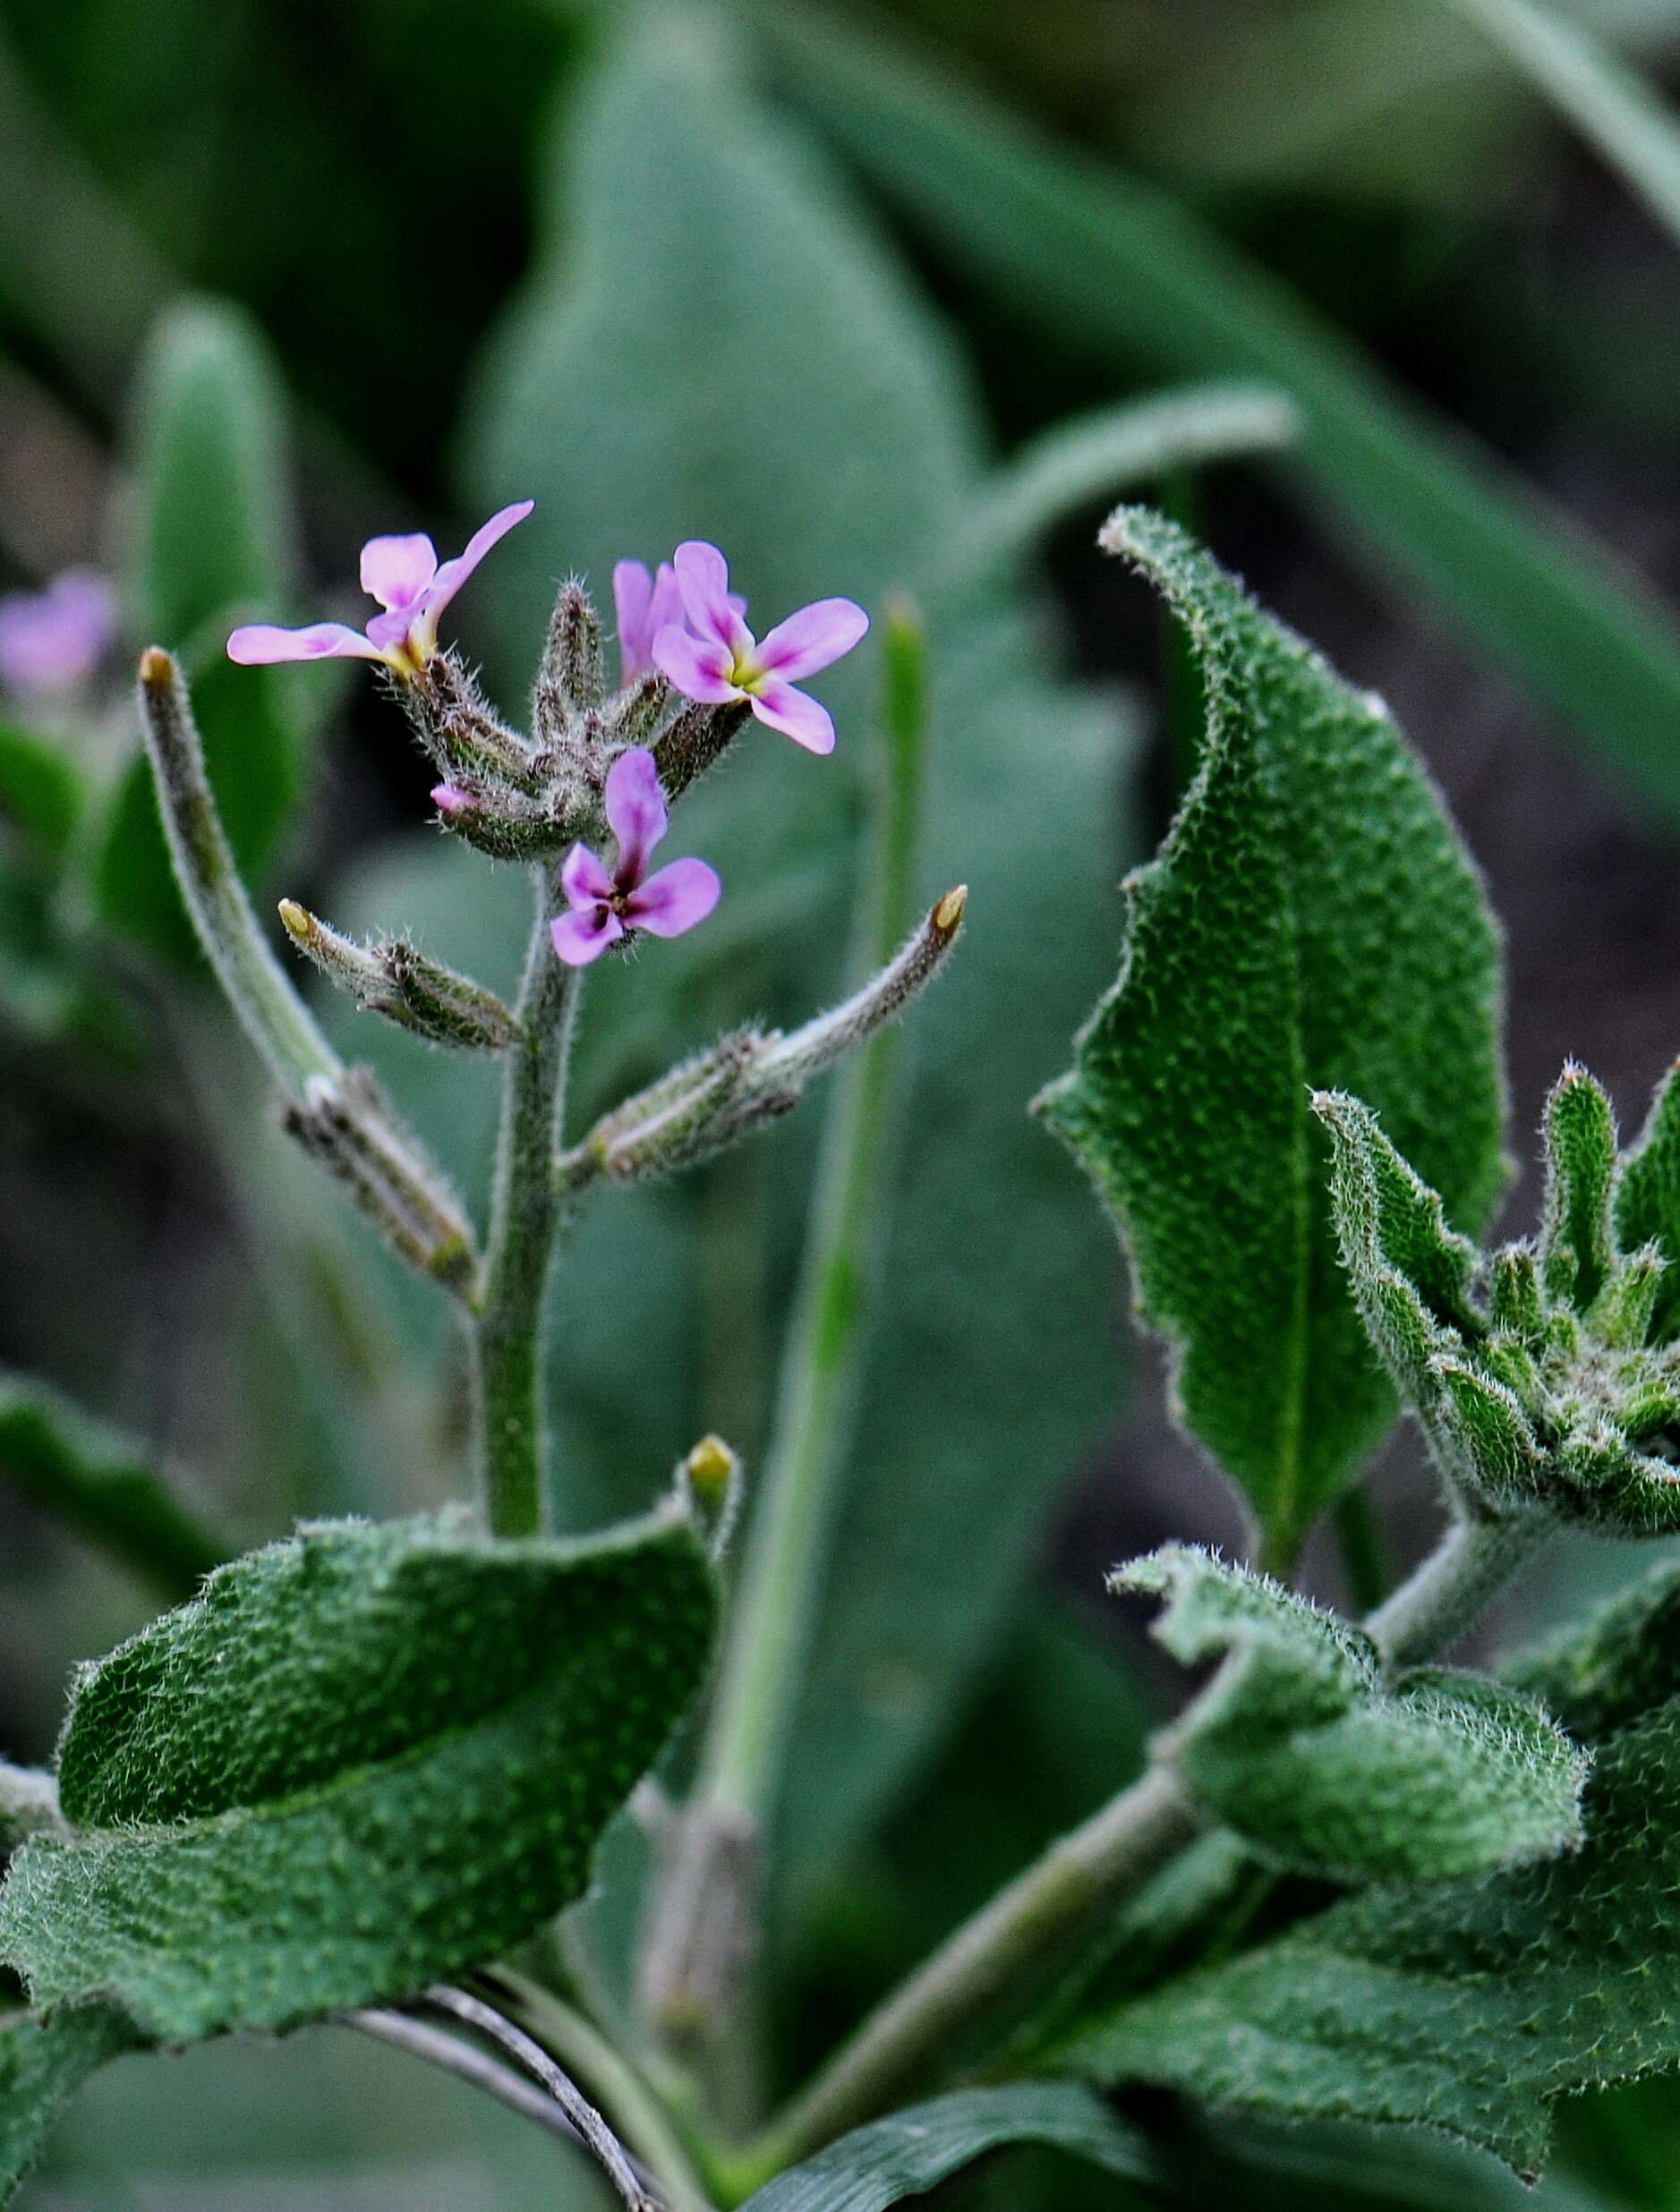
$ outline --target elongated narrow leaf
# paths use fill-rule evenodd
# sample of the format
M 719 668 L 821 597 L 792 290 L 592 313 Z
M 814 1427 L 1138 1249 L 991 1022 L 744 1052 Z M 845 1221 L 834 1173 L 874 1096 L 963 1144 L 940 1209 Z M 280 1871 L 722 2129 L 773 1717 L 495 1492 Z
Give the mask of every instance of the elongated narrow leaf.
M 287 671 L 237 669 L 222 651 L 227 630 L 241 617 L 284 615 L 294 576 L 292 501 L 281 386 L 261 336 L 238 311 L 216 302 L 191 302 L 167 311 L 156 328 L 142 370 L 133 428 L 136 449 L 129 583 L 136 633 L 185 659 L 213 786 L 235 855 L 244 870 L 260 864 L 288 820 L 301 787 L 303 736 Z M 98 910 L 113 927 L 176 960 L 196 961 L 196 944 L 175 886 L 146 762 L 137 758 L 118 788 L 95 865 Z
M 948 338 L 823 159 L 751 93 L 752 57 L 700 15 L 672 8 L 618 42 L 567 114 L 554 197 L 565 211 L 486 361 L 466 457 L 474 503 L 533 490 L 538 512 L 507 544 L 497 659 L 508 695 L 526 685 L 557 574 L 582 568 L 603 605 L 617 557 L 659 558 L 691 532 L 715 537 L 762 625 L 814 597 L 845 591 L 879 616 L 895 587 L 922 598 L 931 677 L 926 897 L 963 881 L 970 891 L 960 955 L 912 1016 L 906 1034 L 907 1135 L 809 1698 L 796 1730 L 786 1816 L 792 1857 L 842 1853 L 964 1693 L 1029 1568 L 1048 1503 L 1116 1395 L 1101 1300 L 1068 1300 L 1068 1280 L 1104 1279 L 1103 1227 L 1025 1110 L 1103 980 L 1122 843 L 1115 796 L 1124 735 L 1113 709 L 1058 682 L 1030 612 L 995 586 L 924 590 L 988 477 L 968 389 Z M 669 1458 L 719 1414 L 689 1400 L 704 1369 L 743 1408 L 722 1425 L 745 1442 L 764 1421 L 817 1111 L 722 1172 L 746 1195 L 769 1178 L 769 1204 L 716 1191 L 703 1217 L 694 1185 L 603 1199 L 552 1302 L 559 1375 L 552 1413 L 578 1476 L 559 1504 L 568 1521 L 602 1511 L 588 1473 Z M 839 748 L 821 763 L 752 724 L 721 771 L 684 799 L 676 834 L 718 865 L 730 893 L 711 923 L 601 984 L 601 1017 L 581 1041 L 580 1091 L 601 1100 L 739 1019 L 800 1020 L 838 993 L 881 673 L 877 635 L 814 684 L 837 717 Z M 471 1083 L 400 1047 L 380 1064 L 427 1129 L 456 1144 Z M 459 901 L 428 946 L 496 982 L 494 957 L 463 925 L 500 893 L 439 865 L 432 880 Z M 358 919 L 388 927 L 415 919 L 414 871 L 375 907 Z
M 1534 0 L 1446 0 L 1446 4 L 1488 32 L 1645 202 L 1659 222 L 1680 238 L 1680 116 L 1643 77 L 1577 24 Z
M 754 16 L 812 116 L 958 268 L 1034 328 L 1047 328 L 1123 375 L 1238 375 L 1273 382 L 1300 407 L 1308 428 L 1298 455 L 1275 464 L 1485 649 L 1574 722 L 1636 787 L 1673 812 L 1680 808 L 1680 636 L 1651 592 L 1457 431 L 1399 389 L 1268 273 L 1232 251 L 1189 211 L 1139 180 L 1054 147 L 1001 107 L 959 87 L 891 42 L 775 0 L 754 0 Z
M 1266 387 L 1221 382 L 1182 387 L 1077 416 L 1038 436 L 996 471 L 966 516 L 947 556 L 946 567 L 959 572 L 1018 556 L 1041 533 L 1082 505 L 1141 489 L 1173 469 L 1283 448 L 1299 438 L 1303 425 L 1295 409 L 1281 394 Z
M 1680 1936 L 1671 1906 L 1680 1870 L 1680 1578 L 1672 1564 L 1579 1631 L 1513 1670 L 1596 1748 L 1583 1806 L 1584 1848 L 1558 1862 L 1406 1895 L 1369 1890 L 1233 1962 L 1194 1974 L 1080 2030 L 1056 2056 L 1105 2083 L 1140 2079 L 1180 2087 L 1211 2102 L 1279 2115 L 1423 2123 L 1495 2151 L 1523 2172 L 1540 2165 L 1556 2097 L 1680 2064 Z
M 108 2060 L 139 2046 L 141 2039 L 119 2012 L 105 2004 L 61 2008 L 44 2019 L 32 2012 L 15 2013 L 0 2024 L 0 2205 L 8 2202 L 19 2181 L 38 2154 L 56 2110 L 83 2081 Z
M 1229 1654 L 1233 1661 L 1169 1740 L 1173 1761 L 1190 1791 L 1266 1859 L 1300 1871 L 1335 1880 L 1424 1883 L 1462 1878 L 1556 1855 L 1582 1841 L 1579 1804 L 1588 1761 L 1535 1701 L 1505 1686 L 1443 1670 L 1415 1670 L 1386 1687 L 1371 1639 L 1275 1584 L 1191 1548 L 1174 1546 L 1132 1563 L 1114 1578 L 1115 1587 L 1159 1593 L 1167 1602 L 1155 1632 L 1187 1664 Z
M 454 1516 L 393 1525 L 319 1526 L 218 1570 L 196 1603 L 163 1618 L 81 1679 L 60 1752 L 60 1793 L 72 1840 L 27 1842 L 0 1893 L 0 1949 L 44 2004 L 109 1996 L 150 2034 L 178 2042 L 231 2027 L 277 2029 L 328 2012 L 392 1998 L 492 1957 L 582 1894 L 599 1833 L 660 1750 L 704 1669 L 715 1602 L 710 1562 L 686 1523 L 664 1515 L 580 1544 L 476 1540 Z
M 847 2134 L 814 2157 L 775 2178 L 748 2199 L 743 2212 L 879 2212 L 908 2197 L 925 2192 L 976 2159 L 1011 2143 L 1029 2142 L 1066 2151 L 1128 2181 L 1153 2179 L 1157 2164 L 1143 2140 L 1119 2121 L 1088 2089 L 1064 2080 L 964 2090 L 917 2106 Z
M 41 1508 L 116 1557 L 171 1598 L 189 1595 L 202 1578 L 228 1557 L 230 1548 L 205 1521 L 184 1505 L 141 1448 L 96 1425 L 44 1384 L 0 1374 L 0 1477 L 13 1484 Z
M 1046 1094 L 1043 1110 L 1091 1172 L 1133 1255 L 1143 1314 L 1173 1342 L 1182 1417 L 1247 1495 L 1275 1559 L 1289 1559 L 1319 1510 L 1351 1479 L 1394 1414 L 1394 1394 L 1373 1358 L 1341 1272 L 1331 1216 L 1326 1152 L 1310 1116 L 1309 1086 L 1344 1085 L 1372 1103 L 1463 1223 L 1479 1227 L 1501 1181 L 1497 945 L 1478 879 L 1431 787 L 1379 700 L 1355 692 L 1171 524 L 1143 509 L 1121 509 L 1104 538 L 1155 581 L 1186 628 L 1207 680 L 1210 726 L 1198 774 L 1158 859 L 1133 877 L 1121 977 L 1080 1035 L 1074 1070 Z

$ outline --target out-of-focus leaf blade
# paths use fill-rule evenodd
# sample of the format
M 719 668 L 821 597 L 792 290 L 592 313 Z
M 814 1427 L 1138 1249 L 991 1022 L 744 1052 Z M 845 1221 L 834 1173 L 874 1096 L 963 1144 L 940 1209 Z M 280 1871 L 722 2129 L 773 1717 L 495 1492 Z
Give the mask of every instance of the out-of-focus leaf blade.
M 257 328 L 239 311 L 217 302 L 190 301 L 169 310 L 157 326 L 142 368 L 134 417 L 135 472 L 128 554 L 133 628 L 143 640 L 185 657 L 212 785 L 236 859 L 247 872 L 261 866 L 287 822 L 302 786 L 303 736 L 293 671 L 235 668 L 222 651 L 226 632 L 238 619 L 284 615 L 294 567 L 292 501 L 283 397 L 277 371 Z M 174 880 L 145 760 L 137 757 L 120 782 L 93 865 L 98 911 L 111 926 L 176 962 L 196 963 L 198 950 Z
M 31 1502 L 115 1557 L 172 1599 L 190 1595 L 202 1578 L 228 1558 L 230 1548 L 200 1516 L 184 1506 L 141 1448 L 90 1422 L 47 1385 L 0 1373 L 0 1476 L 21 1491 Z
M 96 2004 L 58 2009 L 44 2019 L 32 2012 L 15 2013 L 0 2025 L 0 2205 L 8 2201 L 25 2171 L 34 2163 L 57 2109 L 84 2080 L 107 2061 L 137 2046 L 141 2039 L 115 2009 Z
M 1029 2142 L 1065 2150 L 1128 2181 L 1153 2180 L 1158 2165 L 1144 2141 L 1087 2089 L 1073 2082 L 1043 2082 L 963 2090 L 905 2110 L 846 2135 L 814 2157 L 778 2176 L 748 2199 L 743 2212 L 880 2212 L 907 2198 L 922 2194 L 985 2154 L 1011 2143 Z
M 1680 117 L 1641 75 L 1579 26 L 1534 0 L 1446 0 L 1447 5 L 1487 31 L 1646 203 L 1659 222 L 1680 239 Z
M 1628 778 L 1671 813 L 1680 811 L 1680 636 L 1649 590 L 1468 439 L 1397 388 L 1275 279 L 1225 245 L 1192 214 L 1143 182 L 1047 144 L 1019 122 L 888 41 L 818 15 L 757 1 L 755 17 L 814 119 L 954 264 L 1022 316 L 1133 377 L 1138 373 L 1255 376 L 1276 386 L 1300 407 L 1308 430 L 1298 454 L 1275 463 L 1404 580 L 1576 725 Z
M 86 795 L 81 778 L 63 747 L 12 725 L 0 724 L 0 821 L 12 820 L 42 851 L 54 855 L 64 850 L 79 821 Z
M 658 1754 L 704 1674 L 715 1613 L 714 1576 L 689 1526 L 667 1512 L 577 1544 L 475 1538 L 458 1514 L 393 1525 L 320 1525 L 219 1570 L 194 1604 L 164 1617 L 80 1679 L 59 1757 L 60 1795 L 69 1841 L 34 1838 L 17 1853 L 0 1899 L 0 1950 L 43 2004 L 114 1999 L 147 2032 L 176 2043 L 229 2028 L 280 2029 L 313 2016 L 395 1998 L 496 1956 L 582 1894 L 599 1833 Z
M 1394 1395 L 1373 1357 L 1340 1263 L 1332 1218 L 1326 1148 L 1309 1111 L 1309 1088 L 1343 1083 L 1374 1102 L 1465 1223 L 1479 1228 L 1502 1181 L 1498 945 L 1479 880 L 1434 790 L 1380 702 L 1349 686 L 1169 523 L 1144 509 L 1121 508 L 1104 541 L 1143 568 L 1186 627 L 1208 685 L 1209 727 L 1198 774 L 1159 857 L 1133 879 L 1121 976 L 1080 1035 L 1074 1069 L 1045 1095 L 1044 1112 L 1090 1172 L 1133 1255 L 1144 1315 L 1173 1342 L 1181 1417 L 1249 1500 L 1274 1561 L 1290 1561 L 1318 1511 L 1349 1482 L 1394 1414 Z

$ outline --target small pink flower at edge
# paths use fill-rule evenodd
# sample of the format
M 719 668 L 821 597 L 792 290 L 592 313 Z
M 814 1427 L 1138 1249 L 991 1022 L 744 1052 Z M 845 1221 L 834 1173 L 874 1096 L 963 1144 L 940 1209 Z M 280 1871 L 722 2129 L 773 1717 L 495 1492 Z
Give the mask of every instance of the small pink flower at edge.
M 729 567 L 720 549 L 704 541 L 688 541 L 677 549 L 672 566 L 689 626 L 666 625 L 653 638 L 653 661 L 678 691 L 710 704 L 746 699 L 756 718 L 819 755 L 833 750 L 834 727 L 825 709 L 795 686 L 797 680 L 827 668 L 853 648 L 869 627 L 863 608 L 843 597 L 822 600 L 798 610 L 757 642 L 729 594 Z
M 117 625 L 117 596 L 107 577 L 86 567 L 65 570 L 38 592 L 18 591 L 0 597 L 0 686 L 19 695 L 63 693 L 74 691 L 88 681 L 114 642 Z
M 338 623 L 322 623 L 293 631 L 267 624 L 236 628 L 226 642 L 229 658 L 246 666 L 337 657 L 357 657 L 379 660 L 405 678 L 422 672 L 437 650 L 439 617 L 465 582 L 496 542 L 532 512 L 534 502 L 525 499 L 501 509 L 476 532 L 461 555 L 439 565 L 431 540 L 422 533 L 379 537 L 363 545 L 360 567 L 362 587 L 385 610 L 369 620 L 364 634 Z
M 646 864 L 669 826 L 667 810 L 652 753 L 639 746 L 620 753 L 607 774 L 604 808 L 618 845 L 617 862 L 610 872 L 590 847 L 575 844 L 563 866 L 560 881 L 570 911 L 551 921 L 550 932 L 556 955 L 569 966 L 585 966 L 629 931 L 643 929 L 667 939 L 680 935 L 707 917 L 718 903 L 721 886 L 715 871 L 698 858 L 679 859 L 648 875 Z

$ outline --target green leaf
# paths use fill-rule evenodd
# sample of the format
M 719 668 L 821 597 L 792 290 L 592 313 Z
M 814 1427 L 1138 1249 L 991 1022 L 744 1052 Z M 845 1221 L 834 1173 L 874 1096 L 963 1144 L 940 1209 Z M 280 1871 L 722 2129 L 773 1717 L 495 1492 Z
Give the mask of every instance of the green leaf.
M 968 882 L 963 947 L 906 1029 L 908 1135 L 809 1697 L 799 1722 L 787 1818 L 795 1853 L 843 1854 L 970 1683 L 1029 1568 L 1048 1503 L 1115 1397 L 1102 1300 L 1067 1301 L 1069 1280 L 1106 1280 L 1101 1227 L 1083 1217 L 1077 1183 L 1024 1114 L 1100 981 L 1121 842 L 1114 795 L 1121 745 L 1113 710 L 1058 685 L 1028 611 L 989 588 L 924 591 L 932 677 L 926 895 Z M 657 558 L 694 532 L 716 538 L 764 623 L 815 596 L 844 591 L 879 613 L 894 586 L 918 591 L 986 482 L 966 385 L 945 336 L 819 156 L 750 98 L 750 57 L 708 39 L 693 14 L 667 11 L 617 43 L 568 116 L 554 197 L 567 210 L 485 366 L 465 466 L 475 503 L 533 490 L 538 511 L 506 545 L 507 594 L 495 610 L 507 688 L 527 682 L 557 575 L 581 568 L 602 597 L 616 557 Z M 710 1186 L 604 1197 L 555 1291 L 556 1424 L 573 1478 L 559 1510 L 576 1523 L 608 1502 L 587 1472 L 634 1463 L 616 1437 L 643 1436 L 656 1465 L 713 1425 L 750 1449 L 768 1409 L 772 1362 L 754 1343 L 784 1312 L 816 1117 L 806 1114 Z M 601 983 L 580 1038 L 579 1114 L 738 1020 L 797 1021 L 838 994 L 880 664 L 874 640 L 816 684 L 839 719 L 840 749 L 820 764 L 754 725 L 721 772 L 684 799 L 676 835 L 717 864 L 732 893 L 709 926 Z M 500 969 L 463 937 L 436 932 L 426 949 L 498 983 Z M 728 1408 L 689 1397 L 717 1344 L 730 1352 Z M 405 1079 L 445 1080 L 394 1050 L 379 1064 L 405 1103 Z M 391 927 L 412 917 L 390 906 L 356 919 Z M 988 1036 L 985 1082 L 974 1082 L 974 1037 Z
M 904 2110 L 845 2135 L 814 2157 L 779 2175 L 748 2198 L 742 2212 L 881 2212 L 906 2198 L 922 2194 L 988 2152 L 1012 2143 L 1029 2142 L 1067 2151 L 1130 2182 L 1152 2179 L 1157 2164 L 1143 2140 L 1119 2121 L 1096 2096 L 1078 2083 L 1062 2081 L 966 2089 Z
M 1447 4 L 1485 30 L 1573 123 L 1605 160 L 1644 201 L 1659 224 L 1680 238 L 1680 118 L 1650 84 L 1578 25 L 1531 0 L 1447 0 Z
M 45 1384 L 0 1373 L 0 1475 L 43 1509 L 139 1573 L 171 1599 L 189 1595 L 202 1578 L 228 1558 L 230 1548 L 214 1529 L 182 1503 L 141 1447 L 94 1424 Z
M 12 821 L 46 853 L 56 855 L 66 847 L 79 822 L 86 795 L 81 777 L 63 745 L 10 725 L 0 724 L 0 821 Z
M 754 0 L 752 16 L 810 114 L 958 269 L 1017 314 L 1028 332 L 1051 331 L 1122 376 L 1243 376 L 1274 384 L 1300 407 L 1308 430 L 1297 454 L 1274 465 L 1452 621 L 1578 726 L 1632 782 L 1671 812 L 1680 808 L 1680 636 L 1650 591 L 1486 454 L 1391 382 L 1275 279 L 1229 247 L 1190 212 L 1141 180 L 1053 145 L 1005 110 L 920 63 L 899 44 L 800 10 Z
M 1527 2173 L 1540 2165 L 1556 2098 L 1680 2063 L 1680 1934 L 1671 1909 L 1680 1866 L 1680 1572 L 1672 1563 L 1574 1633 L 1510 1670 L 1515 1681 L 1550 1698 L 1560 1718 L 1595 1748 L 1582 1809 L 1587 1843 L 1571 1858 L 1411 1894 L 1367 1890 L 1235 1961 L 1203 1970 L 1081 2029 L 1054 2056 L 1107 2084 L 1138 2079 L 1181 2088 L 1211 2102 L 1271 2114 L 1422 2123 L 1490 2149 Z
M 1232 1660 L 1167 1740 L 1178 1774 L 1204 1805 L 1275 1864 L 1333 1880 L 1415 1883 L 1457 1879 L 1556 1855 L 1582 1841 L 1578 1806 L 1588 1762 L 1534 1701 L 1501 1685 L 1436 1669 L 1410 1672 L 1386 1689 L 1376 1647 L 1365 1635 L 1282 1587 L 1191 1547 L 1170 1546 L 1117 1572 L 1113 1587 L 1154 1592 L 1167 1600 L 1155 1633 L 1187 1665 L 1229 1653 Z
M 1249 1498 L 1275 1561 L 1290 1560 L 1318 1510 L 1349 1482 L 1393 1417 L 1393 1394 L 1372 1358 L 1338 1264 L 1322 1146 L 1312 1126 L 1309 1087 L 1346 1084 L 1377 1109 L 1467 1226 L 1479 1226 L 1499 1187 L 1498 949 L 1478 879 L 1429 784 L 1380 702 L 1345 685 L 1315 652 L 1259 608 L 1173 525 L 1143 509 L 1120 509 L 1104 537 L 1155 580 L 1188 630 L 1209 690 L 1209 730 L 1196 779 L 1158 859 L 1132 878 L 1121 975 L 1079 1036 L 1075 1068 L 1045 1095 L 1042 1110 L 1092 1174 L 1134 1259 L 1143 1316 L 1173 1341 L 1181 1416 Z
M 0 2205 L 9 2200 L 20 2179 L 37 2157 L 57 2109 L 86 2079 L 109 2060 L 138 2046 L 140 2039 L 121 2014 L 107 2005 L 94 2004 L 58 2009 L 45 2018 L 31 2012 L 15 2014 L 0 2026 Z
M 316 2015 L 393 1998 L 494 1957 L 583 1893 L 598 1834 L 664 1744 L 705 1666 L 716 1598 L 709 1561 L 688 1526 L 668 1511 L 593 1541 L 497 1543 L 471 1535 L 457 1514 L 385 1526 L 322 1524 L 217 1570 L 197 1602 L 163 1618 L 81 1678 L 60 1750 L 60 1793 L 71 1842 L 34 1839 L 21 1850 L 0 1898 L 0 1947 L 43 2004 L 108 1996 L 159 2039 L 181 2042 L 228 2028 L 279 2029 Z
M 241 311 L 217 302 L 191 301 L 168 310 L 157 325 L 142 367 L 133 425 L 135 479 L 129 565 L 134 627 L 146 642 L 183 657 L 217 802 L 238 862 L 247 873 L 260 867 L 288 821 L 301 787 L 304 737 L 289 671 L 240 669 L 226 659 L 225 636 L 237 620 L 284 616 L 294 577 L 294 526 L 282 387 L 264 340 Z M 177 894 L 144 758 L 136 758 L 119 782 L 93 865 L 98 913 L 112 926 L 177 963 L 197 963 L 196 941 Z

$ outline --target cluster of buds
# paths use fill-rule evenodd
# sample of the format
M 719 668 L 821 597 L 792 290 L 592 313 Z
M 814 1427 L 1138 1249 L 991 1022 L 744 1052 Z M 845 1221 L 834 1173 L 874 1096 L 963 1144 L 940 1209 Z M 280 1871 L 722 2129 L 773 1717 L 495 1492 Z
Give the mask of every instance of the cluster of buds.
M 1550 1095 L 1545 1114 L 1546 1199 L 1539 1237 L 1505 1246 L 1488 1262 L 1445 1225 L 1440 1202 L 1386 1141 L 1367 1108 L 1340 1094 L 1320 1094 L 1314 1104 L 1332 1134 L 1336 1224 L 1355 1297 L 1373 1340 L 1466 1511 L 1487 1519 L 1543 1511 L 1638 1536 L 1680 1530 L 1680 1315 L 1667 1250 L 1680 1188 L 1680 1086 L 1672 1078 L 1659 1097 L 1641 1145 L 1620 1158 L 1610 1102 L 1583 1068 L 1569 1066 Z

